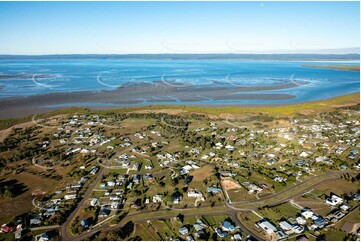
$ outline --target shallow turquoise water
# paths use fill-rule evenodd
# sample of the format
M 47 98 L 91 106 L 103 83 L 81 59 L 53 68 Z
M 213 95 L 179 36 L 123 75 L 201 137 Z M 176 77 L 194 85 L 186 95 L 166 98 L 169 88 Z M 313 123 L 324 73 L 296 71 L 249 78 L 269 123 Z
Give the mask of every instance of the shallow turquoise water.
M 72 59 L 48 60 L 0 60 L 0 74 L 13 76 L 0 79 L 0 98 L 34 95 L 55 92 L 65 92 L 105 90 L 113 90 L 120 86 L 128 83 L 137 84 L 144 82 L 160 82 L 178 87 L 217 86 L 240 87 L 271 86 L 292 83 L 293 87 L 285 89 L 261 91 L 250 91 L 242 93 L 277 94 L 290 94 L 297 97 L 287 100 L 209 100 L 198 102 L 188 102 L 184 104 L 277 104 L 299 102 L 322 99 L 360 91 L 360 81 L 359 72 L 313 68 L 302 66 L 308 64 L 318 65 L 339 64 L 345 64 L 341 62 L 302 62 L 268 61 L 213 60 L 136 60 Z M 358 61 L 353 63 L 355 65 L 359 65 Z M 157 103 L 154 99 L 152 103 Z

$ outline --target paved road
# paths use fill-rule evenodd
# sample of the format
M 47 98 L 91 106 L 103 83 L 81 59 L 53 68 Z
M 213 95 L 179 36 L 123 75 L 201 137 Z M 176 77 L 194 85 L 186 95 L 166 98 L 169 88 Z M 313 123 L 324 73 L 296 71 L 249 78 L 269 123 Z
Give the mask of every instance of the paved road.
M 238 220 L 237 215 L 237 211 L 226 210 L 218 211 L 213 211 L 211 210 L 207 212 L 197 212 L 197 208 L 192 208 L 196 212 L 184 214 L 185 217 L 192 216 L 216 215 L 223 215 L 228 214 L 235 221 L 237 226 L 243 231 L 249 234 L 253 237 L 258 240 L 263 240 L 263 239 L 249 230 Z M 100 232 L 105 232 L 121 228 L 126 223 L 125 221 L 113 226 L 105 225 L 100 226 L 95 230 L 90 231 L 83 233 L 80 235 L 72 238 L 72 240 L 85 240 L 96 233 Z M 162 215 L 156 216 L 152 215 L 151 217 L 147 216 L 147 213 L 143 213 L 141 219 L 135 218 L 131 218 L 140 213 L 135 214 L 130 214 L 126 216 L 126 221 L 131 221 L 135 223 L 147 222 L 148 220 L 167 219 L 174 218 L 175 216 L 174 214 L 168 215 Z M 152 214 L 155 212 L 147 212 Z M 160 212 L 165 210 L 159 210 Z
M 30 228 L 31 231 L 45 230 L 56 229 L 62 227 L 59 225 L 53 225 L 51 226 L 45 226 L 33 228 Z
M 67 229 L 70 223 L 75 216 L 78 212 L 79 210 L 87 201 L 97 183 L 99 182 L 103 175 L 105 170 L 102 168 L 99 169 L 97 176 L 94 181 L 90 184 L 89 185 L 82 199 L 78 204 L 77 206 L 69 216 L 64 224 L 63 224 L 60 232 L 63 239 L 68 241 L 73 239 L 72 238 L 67 232 Z
M 250 201 L 232 202 L 231 204 L 227 203 L 229 207 L 235 210 L 241 211 L 245 211 L 262 207 L 267 206 L 272 206 L 280 204 L 288 201 L 294 197 L 301 195 L 306 192 L 316 187 L 322 183 L 328 181 L 340 179 L 341 174 L 347 173 L 347 171 L 343 171 L 331 172 L 326 172 L 326 173 L 313 177 L 295 185 L 279 192 L 259 199 Z M 324 177 L 324 178 L 312 184 L 297 192 L 295 192 L 294 188 L 298 187 L 319 177 Z M 284 198 L 276 201 L 273 201 L 274 198 L 286 193 L 291 193 Z M 234 207 L 235 204 L 239 207 Z
M 260 207 L 257 203 L 264 201 L 271 200 L 276 197 L 290 191 L 296 187 L 316 178 L 314 177 L 304 181 L 296 185 L 269 196 L 256 200 L 244 202 L 244 205 L 256 204 L 254 207 L 248 208 L 247 209 L 241 208 L 237 208 L 228 203 L 224 211 L 214 211 L 210 208 L 210 212 L 200 212 L 195 208 L 179 209 L 180 214 L 182 211 L 195 209 L 194 213 L 183 214 L 186 216 L 197 216 L 208 215 L 227 214 L 231 216 L 236 223 L 242 230 L 258 240 L 263 240 L 261 237 L 251 231 L 238 219 L 237 214 L 241 211 L 249 211 Z M 89 186 L 88 190 L 83 199 L 78 206 L 76 210 L 69 217 L 67 221 L 62 228 L 62 235 L 64 240 L 83 240 L 88 238 L 96 233 L 100 231 L 104 232 L 112 230 L 119 228 L 124 225 L 124 222 L 120 222 L 120 223 L 113 226 L 110 226 L 106 224 L 99 226 L 97 229 L 82 233 L 82 234 L 77 236 L 71 237 L 66 233 L 66 228 L 81 206 L 88 199 L 86 199 L 90 194 L 92 189 L 99 180 L 103 171 L 99 173 L 97 179 Z M 294 197 L 302 194 L 324 182 L 330 180 L 339 179 L 340 174 L 346 173 L 348 171 L 340 171 L 336 172 L 327 172 L 316 177 L 325 177 L 325 178 L 311 185 L 306 187 L 298 192 L 291 194 L 282 199 L 266 205 L 275 205 L 286 202 Z M 154 213 L 163 212 L 167 209 L 160 209 L 162 210 L 147 212 L 138 212 L 127 215 L 125 221 L 142 222 L 150 220 L 165 218 L 170 218 L 174 217 L 174 214 L 170 215 L 164 215 L 154 216 Z M 140 219 L 135 216 L 142 213 L 142 218 Z

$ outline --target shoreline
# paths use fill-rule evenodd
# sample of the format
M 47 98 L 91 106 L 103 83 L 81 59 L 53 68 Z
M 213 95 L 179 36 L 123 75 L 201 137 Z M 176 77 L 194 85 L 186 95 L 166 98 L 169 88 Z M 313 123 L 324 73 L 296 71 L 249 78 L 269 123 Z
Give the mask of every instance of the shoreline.
M 149 83 L 126 85 L 120 87 L 115 90 L 64 92 L 58 92 L 43 94 L 21 97 L 12 97 L 0 99 L 0 119 L 9 118 L 14 118 L 41 112 L 48 112 L 56 109 L 74 106 L 88 107 L 119 108 L 133 106 L 142 106 L 162 104 L 165 105 L 203 105 L 201 104 L 194 104 L 194 102 L 214 102 L 221 101 L 244 100 L 289 100 L 296 97 L 290 94 L 253 93 L 256 91 L 263 91 L 287 89 L 298 85 L 294 83 L 283 83 L 270 86 L 246 87 L 229 84 L 228 86 L 221 85 L 207 86 L 184 86 L 158 81 L 159 82 Z
M 327 99 L 317 100 L 319 101 L 302 102 L 293 104 L 271 105 L 232 105 L 220 105 L 216 106 L 212 105 L 205 106 L 171 105 L 152 105 L 140 106 L 118 107 L 71 107 L 47 109 L 45 112 L 44 109 L 37 110 L 33 109 L 33 114 L 24 115 L 14 118 L 10 117 L 6 118 L 0 118 L 0 130 L 4 130 L 12 127 L 18 125 L 31 121 L 34 115 L 36 115 L 40 118 L 47 118 L 60 115 L 79 113 L 88 113 L 90 112 L 100 114 L 110 112 L 120 113 L 141 112 L 172 112 L 176 111 L 182 113 L 189 114 L 196 113 L 219 118 L 225 115 L 230 115 L 236 118 L 243 115 L 252 113 L 256 114 L 261 113 L 266 113 L 273 116 L 289 116 L 297 114 L 305 114 L 329 111 L 342 107 L 351 107 L 356 105 L 360 105 L 360 92 L 343 95 Z
M 214 108 L 225 107 L 277 107 L 295 105 L 303 103 L 298 101 L 293 101 L 297 96 L 287 93 L 273 93 L 267 92 L 287 89 L 307 84 L 307 82 L 288 82 L 273 83 L 272 85 L 256 86 L 240 86 L 232 82 L 224 83 L 215 82 L 210 85 L 191 85 L 187 86 L 183 83 L 160 81 L 156 81 L 151 83 L 144 82 L 136 83 L 127 83 L 112 90 L 86 91 L 62 92 L 57 92 L 27 96 L 13 97 L 9 97 L 0 99 L 0 119 L 17 118 L 40 113 L 47 113 L 57 110 L 74 107 L 86 108 L 96 110 L 107 109 L 105 110 L 138 107 L 143 107 L 160 105 L 167 106 L 181 106 L 210 107 Z M 318 100 L 305 100 L 304 102 L 312 102 Z

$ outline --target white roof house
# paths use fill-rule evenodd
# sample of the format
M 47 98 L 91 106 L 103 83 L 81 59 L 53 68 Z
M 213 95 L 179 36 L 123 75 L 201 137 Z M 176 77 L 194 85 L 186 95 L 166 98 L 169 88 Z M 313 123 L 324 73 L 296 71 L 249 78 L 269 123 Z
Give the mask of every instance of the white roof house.
M 121 198 L 117 195 L 112 195 L 111 197 L 110 195 L 110 200 L 115 201 L 119 201 L 120 199 Z
M 281 221 L 279 224 L 282 229 L 288 231 L 286 230 L 291 230 L 292 229 L 292 225 L 290 224 L 286 221 Z
M 92 206 L 95 206 L 97 204 L 98 200 L 97 198 L 93 198 L 90 202 L 91 207 Z
M 158 195 L 153 196 L 152 200 L 154 204 L 155 203 L 161 203 L 162 201 L 162 195 L 160 195 L 156 194 Z
M 111 205 L 111 209 L 117 209 L 119 205 L 119 202 L 112 202 Z
M 77 194 L 67 194 L 69 195 L 65 195 L 64 198 L 66 200 L 75 199 L 77 196 Z
M 107 186 L 112 187 L 116 185 L 116 181 L 114 180 L 109 180 L 111 181 L 107 181 Z
M 184 235 L 188 234 L 188 230 L 187 227 L 182 227 L 179 229 L 179 233 L 182 235 Z
M 340 209 L 344 210 L 342 211 L 347 211 L 349 208 L 348 204 L 342 204 L 340 207 Z
M 306 210 L 301 213 L 301 214 L 305 219 L 309 219 L 313 217 L 315 214 L 310 210 Z
M 202 197 L 203 196 L 202 193 L 195 191 L 197 190 L 191 189 L 193 190 L 188 191 L 187 195 L 189 196 L 187 197 Z
M 266 219 L 265 221 L 259 222 L 258 225 L 260 227 L 268 234 L 272 234 L 276 232 L 277 230 L 275 226 L 268 221 Z
M 326 204 L 333 206 L 340 204 L 343 202 L 343 199 L 339 197 L 336 195 L 332 195 L 331 197 L 327 198 L 325 202 L 326 202 Z
M 297 234 L 299 234 L 303 232 L 304 230 L 304 228 L 298 225 L 296 225 L 292 227 L 292 230 Z
M 301 225 L 307 224 L 305 223 L 307 222 L 302 216 L 301 218 L 300 216 L 296 218 L 296 222 Z
M 306 152 L 304 151 L 300 153 L 300 157 L 306 158 L 310 155 Z

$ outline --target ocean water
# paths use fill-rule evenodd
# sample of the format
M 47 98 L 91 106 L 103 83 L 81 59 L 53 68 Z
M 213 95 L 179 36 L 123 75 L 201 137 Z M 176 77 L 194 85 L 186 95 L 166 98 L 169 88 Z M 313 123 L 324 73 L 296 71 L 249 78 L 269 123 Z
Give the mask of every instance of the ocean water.
M 209 86 L 216 87 L 264 87 L 264 88 L 281 85 L 288 84 L 288 88 L 272 90 L 244 91 L 245 94 L 293 94 L 295 98 L 284 100 L 206 100 L 198 102 L 184 102 L 184 104 L 273 104 L 293 103 L 323 99 L 351 93 L 360 92 L 360 77 L 358 72 L 307 67 L 306 65 L 327 65 L 348 64 L 359 65 L 359 62 L 303 62 L 281 61 L 253 61 L 231 60 L 120 60 L 94 59 L 41 59 L 35 60 L 28 59 L 24 60 L 0 60 L 0 103 L 3 98 L 35 95 L 56 92 L 67 92 L 113 90 L 123 85 L 140 85 L 144 83 L 162 83 L 176 88 L 205 87 Z M 157 103 L 155 98 L 152 103 Z M 182 100 L 177 102 L 182 104 Z

